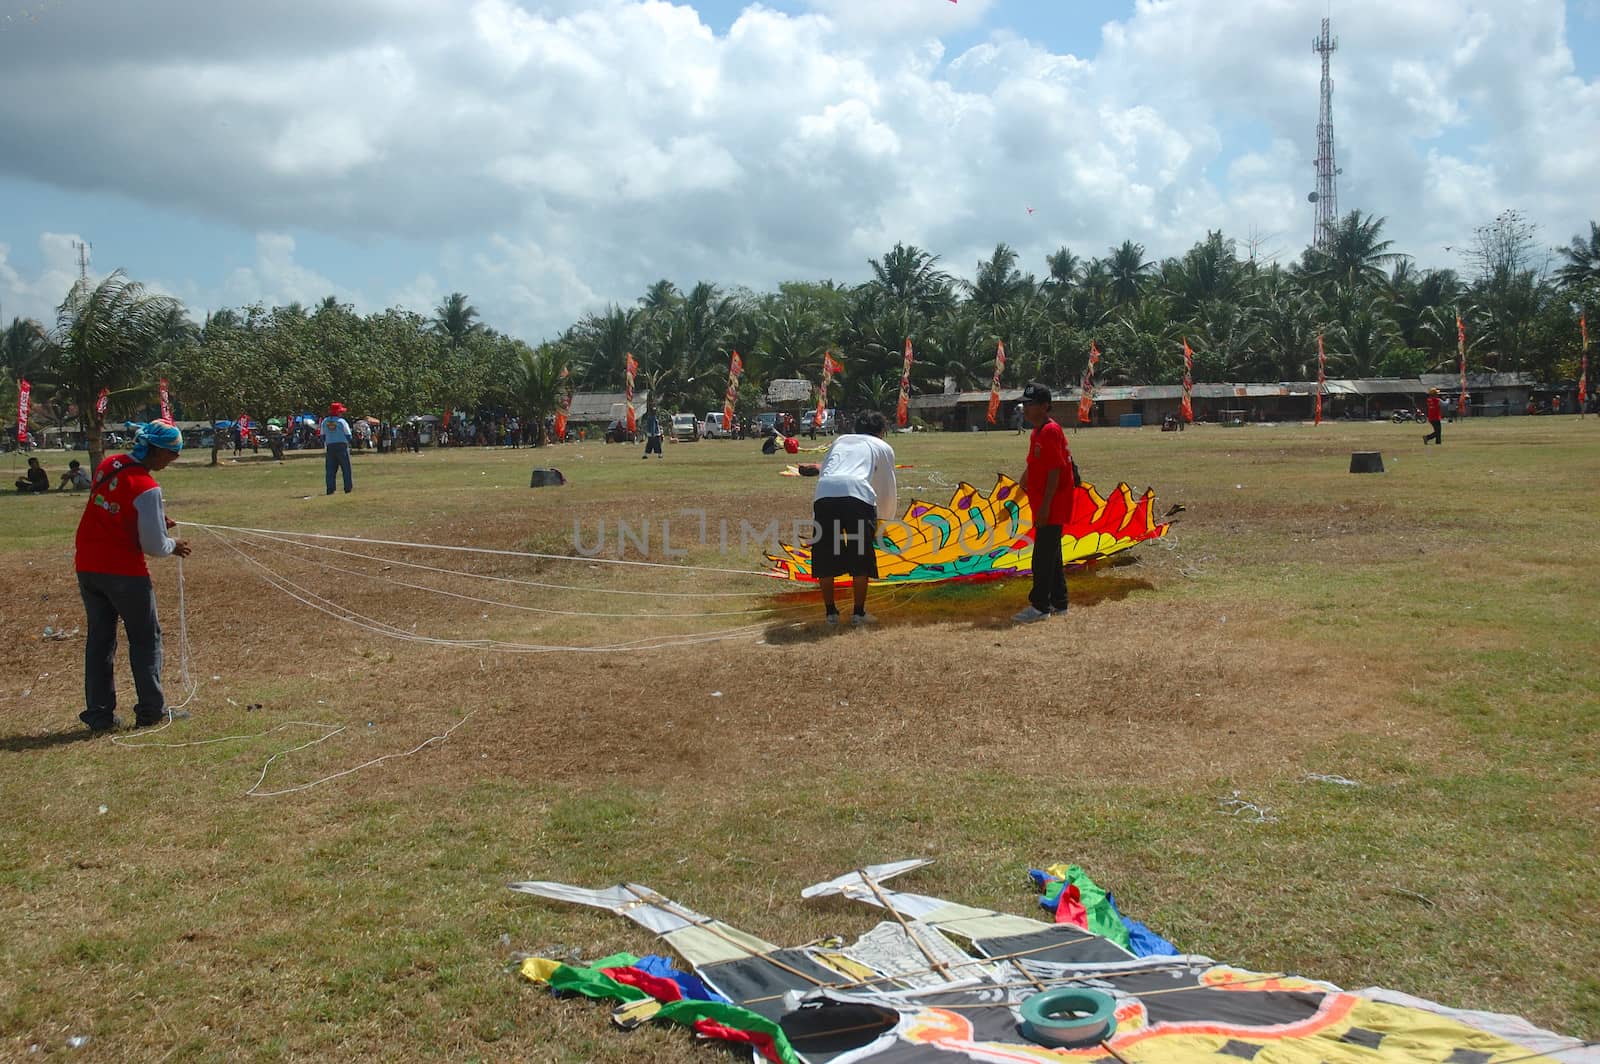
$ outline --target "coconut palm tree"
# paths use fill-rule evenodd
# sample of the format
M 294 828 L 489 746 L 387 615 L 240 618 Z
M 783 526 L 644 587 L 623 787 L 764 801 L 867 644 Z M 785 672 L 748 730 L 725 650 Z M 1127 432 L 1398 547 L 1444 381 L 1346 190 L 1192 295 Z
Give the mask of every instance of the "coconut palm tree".
M 451 350 L 459 349 L 471 335 L 482 330 L 484 326 L 478 322 L 479 312 L 470 303 L 466 294 L 456 292 L 451 294 L 435 309 L 433 323 L 434 333 L 446 339 Z
M 95 400 L 101 387 L 115 391 L 148 381 L 147 368 L 158 358 L 176 309 L 181 312 L 181 305 L 171 297 L 148 295 L 142 285 L 130 280 L 119 270 L 95 285 L 84 279 L 74 284 L 58 310 L 57 323 L 50 339 L 57 351 L 55 371 L 87 427 L 91 468 L 97 467 L 103 456 L 103 417 L 95 408 Z
M 568 386 L 568 378 L 562 375 L 567 365 L 557 345 L 548 343 L 532 348 L 519 342 L 519 349 L 511 366 L 510 381 L 513 395 L 523 417 L 532 419 L 538 430 L 537 445 L 547 443 L 545 433 L 546 418 L 555 414 Z
M 1117 305 L 1129 303 L 1138 298 L 1154 264 L 1146 259 L 1144 246 L 1131 240 L 1125 240 L 1119 247 L 1113 248 L 1109 259 L 1105 261 L 1105 267 L 1109 275 L 1111 297 Z
M 898 243 L 881 259 L 868 260 L 874 276 L 868 284 L 878 289 L 893 307 L 909 310 L 916 324 L 923 324 L 954 303 L 951 277 L 936 267 L 939 257 L 916 247 Z
M 1310 248 L 1306 250 L 1304 265 L 1306 274 L 1321 284 L 1354 287 L 1384 284 L 1385 269 L 1406 257 L 1391 250 L 1394 241 L 1381 238 L 1386 219 L 1364 214 L 1358 209 L 1338 220 L 1330 231 L 1326 248 Z

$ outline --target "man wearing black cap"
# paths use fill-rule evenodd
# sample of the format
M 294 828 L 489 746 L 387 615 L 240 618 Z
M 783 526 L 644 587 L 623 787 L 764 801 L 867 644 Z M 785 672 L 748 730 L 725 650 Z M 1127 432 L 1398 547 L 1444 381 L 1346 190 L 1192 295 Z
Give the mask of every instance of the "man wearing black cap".
M 1063 430 L 1049 415 L 1052 395 L 1047 387 L 1037 382 L 1026 385 L 1022 395 L 1025 419 L 1032 428 L 1026 467 L 1022 480 L 1034 521 L 1032 570 L 1033 584 L 1029 605 L 1012 618 L 1019 623 L 1030 623 L 1048 618 L 1054 613 L 1065 613 L 1069 605 L 1061 552 L 1062 526 L 1070 519 L 1075 486 L 1070 455 Z

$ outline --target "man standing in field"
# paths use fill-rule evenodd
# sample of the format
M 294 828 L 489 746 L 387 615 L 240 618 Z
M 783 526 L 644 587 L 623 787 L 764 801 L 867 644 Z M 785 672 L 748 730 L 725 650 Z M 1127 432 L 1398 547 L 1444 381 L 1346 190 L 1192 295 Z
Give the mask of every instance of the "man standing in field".
M 189 542 L 166 535 L 174 523 L 165 517 L 161 489 L 152 476 L 176 460 L 183 446 L 180 431 L 169 421 L 136 426 L 135 444 L 130 453 L 107 456 L 100 464 L 76 534 L 75 569 L 86 612 L 85 683 L 86 707 L 79 719 L 96 734 L 116 727 L 113 666 L 119 617 L 127 633 L 130 663 L 137 696 L 135 720 L 137 726 L 149 726 L 163 719 L 166 709 L 160 678 L 162 647 L 154 593 L 145 557 L 190 556 Z
M 1431 433 L 1424 436 L 1423 441 L 1425 446 L 1430 440 L 1442 446 L 1442 405 L 1439 388 L 1433 387 L 1429 391 L 1426 401 L 1426 417 L 1432 429 Z
M 881 412 L 869 411 L 857 417 L 854 432 L 836 437 L 821 464 L 812 510 L 818 533 L 812 548 L 812 570 L 821 588 L 827 625 L 838 625 L 839 613 L 835 603 L 835 579 L 846 574 L 852 578 L 853 613 L 850 623 L 859 626 L 875 623 L 875 618 L 865 610 L 869 580 L 878 576 L 875 541 L 878 521 L 893 521 L 898 517 L 894 451 L 882 438 L 888 424 Z
M 332 495 L 335 489 L 336 471 L 342 472 L 344 494 L 353 490 L 352 466 L 350 456 L 351 428 L 345 417 L 346 409 L 341 402 L 332 402 L 328 414 L 320 424 L 325 447 L 325 494 Z
M 1068 597 L 1061 552 L 1062 528 L 1071 516 L 1075 486 L 1070 455 L 1063 430 L 1049 415 L 1052 395 L 1047 387 L 1037 382 L 1028 384 L 1023 393 L 1024 417 L 1032 429 L 1022 484 L 1031 509 L 1034 526 L 1032 567 L 1033 583 L 1028 606 L 1012 617 L 1015 622 L 1028 624 L 1068 610 Z

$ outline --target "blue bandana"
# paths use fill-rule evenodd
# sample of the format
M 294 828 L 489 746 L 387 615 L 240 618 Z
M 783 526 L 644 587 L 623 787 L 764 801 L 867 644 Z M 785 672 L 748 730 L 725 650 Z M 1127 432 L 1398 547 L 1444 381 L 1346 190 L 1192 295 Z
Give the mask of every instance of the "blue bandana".
M 153 446 L 174 452 L 181 452 L 183 445 L 181 432 L 172 422 L 159 420 L 149 423 L 125 422 L 127 428 L 135 430 L 135 444 L 129 455 L 136 461 L 143 462 L 148 456 L 149 448 Z

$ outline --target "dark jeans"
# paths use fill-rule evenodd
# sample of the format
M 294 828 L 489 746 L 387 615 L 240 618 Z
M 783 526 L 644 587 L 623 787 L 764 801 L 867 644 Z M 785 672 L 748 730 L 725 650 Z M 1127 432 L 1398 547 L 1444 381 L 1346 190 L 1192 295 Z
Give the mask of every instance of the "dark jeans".
M 1432 432 L 1424 437 L 1425 444 L 1430 439 L 1442 445 L 1442 424 L 1437 419 L 1429 422 L 1432 428 Z
M 93 729 L 110 728 L 116 701 L 113 670 L 119 617 L 127 631 L 130 664 L 137 694 L 136 720 L 150 724 L 160 719 L 166 709 L 160 678 L 163 645 L 151 578 L 79 572 L 78 581 L 87 616 L 87 630 L 85 654 L 85 684 L 86 710 L 79 717 Z
M 644 454 L 647 456 L 652 453 L 660 455 L 662 452 L 663 436 L 659 435 L 647 436 L 647 443 Z
M 326 446 L 325 456 L 326 494 L 333 495 L 335 488 L 336 470 L 342 471 L 344 493 L 352 492 L 352 473 L 349 443 L 331 443 Z
M 1068 596 L 1062 560 L 1061 545 L 1062 525 L 1037 526 L 1032 561 L 1033 586 L 1029 599 L 1034 608 L 1042 612 L 1067 609 Z

